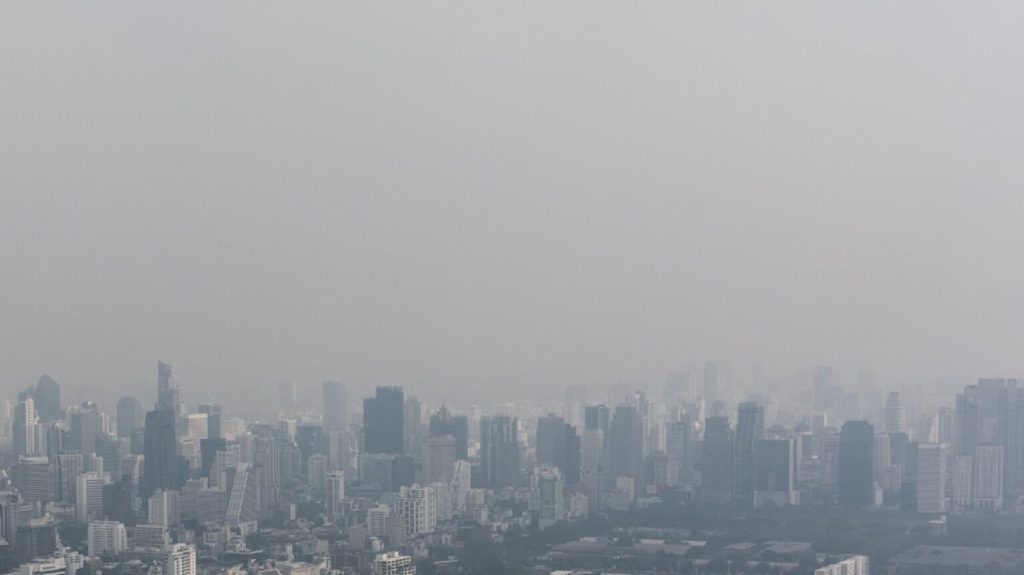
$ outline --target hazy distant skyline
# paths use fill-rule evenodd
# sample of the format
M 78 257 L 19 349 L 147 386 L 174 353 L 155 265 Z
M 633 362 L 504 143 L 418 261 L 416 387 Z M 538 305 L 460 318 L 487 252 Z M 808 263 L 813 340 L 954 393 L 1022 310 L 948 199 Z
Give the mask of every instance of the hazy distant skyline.
M 58 4 L 15 0 L 0 7 L 0 386 L 8 398 L 46 372 L 66 386 L 155 386 L 157 359 L 174 363 L 190 402 L 202 386 L 343 380 L 358 385 L 406 385 L 418 396 L 480 386 L 548 394 L 572 383 L 661 382 L 668 371 L 716 358 L 810 369 L 815 363 L 874 370 L 885 384 L 939 375 L 1024 375 L 1021 247 L 1024 243 L 1024 85 L 1020 3 L 925 2 L 829 4 L 540 2 L 454 3 L 210 2 Z

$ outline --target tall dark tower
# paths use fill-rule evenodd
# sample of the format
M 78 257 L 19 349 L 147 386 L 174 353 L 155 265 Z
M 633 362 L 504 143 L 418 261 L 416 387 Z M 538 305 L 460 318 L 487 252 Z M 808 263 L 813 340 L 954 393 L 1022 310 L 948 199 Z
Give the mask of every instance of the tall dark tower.
M 764 437 L 764 408 L 758 402 L 744 402 L 739 405 L 736 431 L 734 495 L 739 501 L 753 502 L 754 492 L 756 481 L 756 451 L 759 441 Z
M 497 489 L 516 486 L 519 482 L 519 463 L 520 453 L 518 443 L 516 419 L 508 416 L 481 417 L 481 475 L 482 483 L 487 487 Z
M 376 397 L 364 399 L 364 452 L 368 454 L 380 453 L 393 454 L 402 454 L 404 450 L 404 432 L 405 408 L 404 393 L 401 387 L 391 387 L 381 386 L 376 388 Z
M 40 423 L 48 423 L 61 419 L 61 393 L 59 383 L 48 375 L 44 374 L 39 380 L 35 386 L 33 397 Z
M 431 437 L 440 437 L 448 434 L 455 438 L 456 460 L 468 460 L 468 443 L 469 433 L 468 418 L 463 415 L 452 415 L 444 405 L 430 417 L 428 432 Z
M 580 478 L 581 454 L 581 445 L 579 436 L 574 426 L 566 423 L 563 418 L 553 415 L 539 418 L 536 439 L 537 463 L 541 465 L 550 465 L 558 467 L 566 485 L 573 485 L 579 483 Z
M 632 477 L 638 485 L 643 479 L 643 441 L 644 429 L 642 419 L 637 409 L 631 406 L 617 406 L 610 422 L 608 445 L 609 459 L 608 466 L 611 477 L 622 476 Z
M 867 421 L 847 421 L 841 428 L 839 440 L 838 498 L 841 505 L 853 507 L 864 507 L 874 505 L 873 472 L 873 427 Z
M 701 467 L 702 473 L 701 488 L 702 500 L 707 503 L 728 503 L 732 499 L 735 464 L 734 452 L 735 448 L 735 437 L 727 417 L 708 417 L 705 422 L 705 428 L 701 459 Z
M 174 378 L 172 365 L 158 362 L 158 399 L 156 405 L 156 410 L 171 410 L 173 413 L 178 414 L 179 394 Z
M 145 420 L 144 458 L 143 497 L 148 498 L 156 489 L 172 490 L 181 487 L 182 471 L 177 450 L 176 425 L 176 413 L 169 408 L 147 412 Z

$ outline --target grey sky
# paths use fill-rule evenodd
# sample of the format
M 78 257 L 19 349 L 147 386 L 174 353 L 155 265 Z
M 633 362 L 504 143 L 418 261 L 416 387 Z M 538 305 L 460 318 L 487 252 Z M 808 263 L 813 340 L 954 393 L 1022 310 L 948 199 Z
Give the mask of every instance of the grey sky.
M 11 392 L 47 372 L 69 385 L 154 385 L 156 359 L 174 362 L 185 385 L 307 383 L 337 377 L 359 383 L 405 384 L 429 391 L 518 384 L 535 391 L 577 382 L 659 381 L 670 368 L 712 357 L 802 366 L 820 363 L 875 369 L 893 379 L 942 373 L 1023 373 L 1024 76 L 1020 2 L 141 2 L 60 2 L 6 1 L 0 9 L 0 383 Z

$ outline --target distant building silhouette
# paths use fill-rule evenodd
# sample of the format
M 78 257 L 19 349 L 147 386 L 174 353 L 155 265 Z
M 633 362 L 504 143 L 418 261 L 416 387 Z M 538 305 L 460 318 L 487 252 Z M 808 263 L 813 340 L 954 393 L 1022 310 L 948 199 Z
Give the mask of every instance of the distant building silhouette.
M 838 495 L 840 505 L 855 507 L 866 507 L 874 504 L 873 461 L 873 452 L 874 436 L 873 427 L 867 421 L 855 421 L 845 422 L 840 431 L 839 444 Z
M 364 399 L 364 453 L 373 454 L 379 453 L 396 454 L 404 453 L 405 430 L 405 402 L 402 387 L 386 387 L 382 386 L 376 388 L 376 396 Z
M 486 416 L 481 418 L 481 475 L 482 483 L 487 487 L 496 489 L 517 486 L 519 482 L 520 468 L 520 454 L 517 433 L 517 423 L 515 418 L 504 416 Z

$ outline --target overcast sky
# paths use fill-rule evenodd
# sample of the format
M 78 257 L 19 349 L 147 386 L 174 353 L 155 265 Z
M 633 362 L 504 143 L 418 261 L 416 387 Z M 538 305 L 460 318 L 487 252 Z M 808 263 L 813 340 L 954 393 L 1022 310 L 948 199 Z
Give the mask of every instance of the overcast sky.
M 711 357 L 808 367 L 817 363 L 876 370 L 893 380 L 947 374 L 1024 374 L 1024 47 L 1021 2 L 299 2 L 201 1 L 141 2 L 11 0 L 0 5 L 0 387 L 9 396 L 47 371 L 67 386 L 155 386 L 157 359 L 173 362 L 186 388 L 342 378 L 351 382 L 407 385 L 420 394 L 518 386 L 538 394 L 572 383 L 660 382 L 666 371 Z

